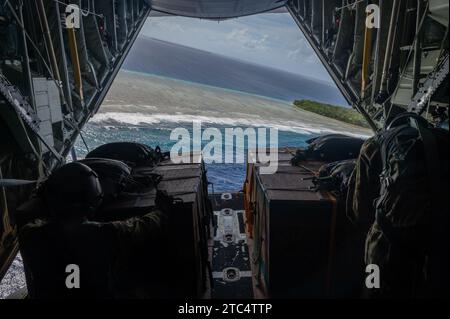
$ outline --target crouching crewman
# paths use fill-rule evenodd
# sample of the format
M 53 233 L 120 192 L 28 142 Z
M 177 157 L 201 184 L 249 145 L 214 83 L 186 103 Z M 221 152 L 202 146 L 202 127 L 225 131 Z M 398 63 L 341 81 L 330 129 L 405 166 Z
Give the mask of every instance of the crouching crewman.
M 172 200 L 158 191 L 156 202 L 157 209 L 149 211 L 146 215 L 122 221 L 104 222 L 94 222 L 91 218 L 102 202 L 103 194 L 97 174 L 84 164 L 74 162 L 57 169 L 44 184 L 44 197 L 49 214 L 47 218 L 38 219 L 24 226 L 19 235 L 20 248 L 24 262 L 29 295 L 30 298 L 148 298 L 157 297 L 164 293 L 168 288 L 164 283 L 163 269 L 166 258 L 165 236 L 169 211 Z

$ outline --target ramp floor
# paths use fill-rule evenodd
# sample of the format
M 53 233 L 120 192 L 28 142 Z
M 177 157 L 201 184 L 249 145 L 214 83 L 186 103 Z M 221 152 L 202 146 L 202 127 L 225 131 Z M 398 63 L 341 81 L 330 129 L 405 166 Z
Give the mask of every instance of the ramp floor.
M 245 227 L 245 213 L 243 209 L 243 193 L 223 193 L 221 194 L 215 194 L 210 196 L 213 206 L 214 215 L 213 218 L 213 239 L 210 246 L 213 276 L 213 286 L 211 290 L 211 297 L 215 299 L 224 299 L 228 298 L 249 299 L 254 298 L 251 265 L 251 259 Z

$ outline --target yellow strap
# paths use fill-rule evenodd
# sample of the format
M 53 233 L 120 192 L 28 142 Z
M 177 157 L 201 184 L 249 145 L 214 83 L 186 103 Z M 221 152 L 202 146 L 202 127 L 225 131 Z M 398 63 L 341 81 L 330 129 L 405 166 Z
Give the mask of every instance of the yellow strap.
M 365 31 L 364 45 L 363 56 L 362 77 L 361 88 L 361 96 L 364 100 L 365 96 L 365 91 L 367 87 L 369 80 L 369 67 L 371 55 L 372 39 L 372 30 L 366 26 Z
M 84 101 L 83 89 L 82 84 L 82 79 L 81 75 L 79 58 L 76 40 L 75 28 L 67 28 L 68 32 L 69 44 L 70 51 L 72 63 L 74 73 L 75 85 L 78 93 L 82 102 Z

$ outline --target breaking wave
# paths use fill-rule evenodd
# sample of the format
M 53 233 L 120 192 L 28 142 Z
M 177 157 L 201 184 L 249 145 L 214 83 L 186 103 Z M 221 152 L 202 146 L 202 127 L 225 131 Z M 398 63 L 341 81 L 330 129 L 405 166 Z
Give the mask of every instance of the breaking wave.
M 111 127 L 123 125 L 146 126 L 164 123 L 174 123 L 187 124 L 195 122 L 200 122 L 206 124 L 214 124 L 222 126 L 237 127 L 254 127 L 275 128 L 280 131 L 311 135 L 327 133 L 343 133 L 342 130 L 337 130 L 331 129 L 319 124 L 309 125 L 292 121 L 285 121 L 278 123 L 274 120 L 270 121 L 257 118 L 242 118 L 222 117 L 204 116 L 184 114 L 152 114 L 138 113 L 116 112 L 107 112 L 95 115 L 90 122 L 92 124 L 99 124 L 107 127 Z M 354 136 L 362 136 L 366 137 L 368 135 L 355 133 L 350 131 L 345 133 Z

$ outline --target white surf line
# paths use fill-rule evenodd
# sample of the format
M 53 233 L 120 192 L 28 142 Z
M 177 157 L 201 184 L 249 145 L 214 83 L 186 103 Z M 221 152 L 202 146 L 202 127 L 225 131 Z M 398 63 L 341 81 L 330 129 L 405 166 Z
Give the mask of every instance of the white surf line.
M 331 133 L 340 133 L 358 137 L 369 137 L 369 134 L 351 132 L 349 128 L 338 129 L 336 128 L 328 128 L 322 124 L 315 125 L 311 124 L 299 123 L 292 121 L 281 124 L 274 123 L 266 120 L 246 118 L 235 118 L 219 117 L 182 114 L 177 115 L 167 114 L 154 114 L 119 112 L 108 112 L 104 113 L 97 113 L 90 121 L 90 123 L 100 123 L 112 121 L 125 125 L 153 125 L 163 123 L 192 123 L 196 121 L 206 124 L 215 124 L 224 126 L 269 127 L 275 128 L 281 131 L 307 135 Z

